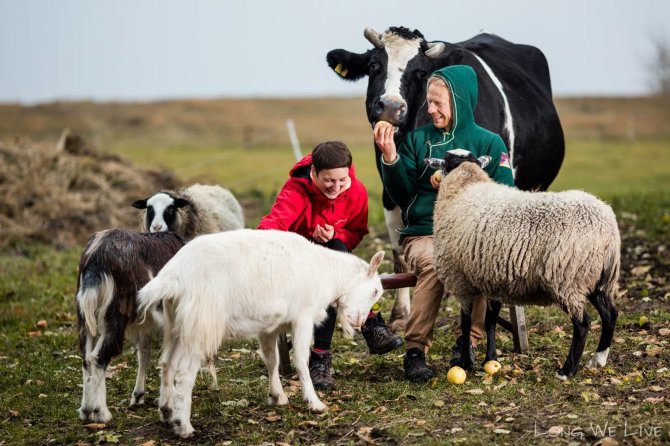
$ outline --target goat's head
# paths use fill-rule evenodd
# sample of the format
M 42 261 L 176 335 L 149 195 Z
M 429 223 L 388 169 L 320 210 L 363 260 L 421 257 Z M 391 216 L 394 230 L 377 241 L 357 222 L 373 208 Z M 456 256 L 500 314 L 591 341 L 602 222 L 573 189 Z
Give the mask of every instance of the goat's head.
M 365 321 L 369 313 L 371 307 L 378 301 L 382 294 L 383 290 L 380 278 L 377 270 L 384 257 L 384 251 L 379 251 L 372 258 L 369 264 L 361 260 L 362 270 L 361 274 L 347 291 L 347 292 L 338 299 L 338 305 L 340 318 L 340 322 L 345 333 L 349 334 L 353 334 L 353 328 L 359 328 Z

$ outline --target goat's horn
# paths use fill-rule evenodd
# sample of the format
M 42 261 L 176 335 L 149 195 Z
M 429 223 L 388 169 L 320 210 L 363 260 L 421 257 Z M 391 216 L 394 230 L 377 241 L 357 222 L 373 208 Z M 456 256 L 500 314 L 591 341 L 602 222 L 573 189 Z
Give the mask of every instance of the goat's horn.
M 437 58 L 439 55 L 443 53 L 445 48 L 445 44 L 442 42 L 427 42 L 428 50 L 424 53 L 430 58 Z
M 385 46 L 383 42 L 381 41 L 380 34 L 370 27 L 366 27 L 364 31 L 364 35 L 366 39 L 372 43 L 376 48 L 380 49 L 384 49 Z

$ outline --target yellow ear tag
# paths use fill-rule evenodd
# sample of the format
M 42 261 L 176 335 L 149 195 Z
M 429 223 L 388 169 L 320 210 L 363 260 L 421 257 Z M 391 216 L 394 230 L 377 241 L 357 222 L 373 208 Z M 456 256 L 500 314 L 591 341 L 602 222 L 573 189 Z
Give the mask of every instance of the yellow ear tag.
M 348 71 L 348 69 L 343 67 L 342 64 L 338 64 L 335 68 L 335 72 L 338 73 L 341 77 L 345 77 L 347 75 Z

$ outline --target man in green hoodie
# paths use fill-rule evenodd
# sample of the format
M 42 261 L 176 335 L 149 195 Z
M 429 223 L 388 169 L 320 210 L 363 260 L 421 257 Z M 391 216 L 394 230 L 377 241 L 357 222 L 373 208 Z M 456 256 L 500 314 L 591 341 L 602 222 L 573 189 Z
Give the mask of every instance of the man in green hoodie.
M 485 169 L 491 178 L 500 183 L 514 186 L 513 175 L 507 149 L 500 136 L 477 125 L 474 120 L 474 109 L 477 102 L 478 86 L 475 72 L 470 66 L 458 65 L 443 68 L 434 72 L 428 80 L 426 97 L 427 111 L 432 118 L 432 124 L 417 128 L 408 133 L 398 148 L 394 141 L 394 127 L 384 122 L 377 123 L 373 132 L 376 143 L 382 153 L 381 165 L 382 179 L 385 189 L 393 201 L 401 208 L 404 227 L 400 229 L 400 238 L 407 262 L 417 279 L 405 334 L 406 352 L 404 363 L 405 378 L 412 381 L 427 381 L 434 377 L 434 373 L 426 364 L 424 356 L 432 343 L 434 325 L 445 289 L 435 273 L 433 254 L 433 210 L 439 184 L 432 174 L 436 171 L 424 163 L 425 158 L 443 158 L 446 151 L 461 149 L 469 150 L 475 157 L 485 156 L 491 158 Z M 473 345 L 483 338 L 486 302 L 481 298 L 473 303 L 471 338 Z M 453 350 L 457 356 L 459 349 Z

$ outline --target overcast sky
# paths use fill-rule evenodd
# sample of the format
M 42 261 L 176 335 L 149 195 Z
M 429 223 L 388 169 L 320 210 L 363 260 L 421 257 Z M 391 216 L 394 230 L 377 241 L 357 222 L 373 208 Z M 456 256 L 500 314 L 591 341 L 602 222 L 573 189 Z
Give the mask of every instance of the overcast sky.
M 428 40 L 464 41 L 484 29 L 512 41 L 538 46 L 548 57 L 555 95 L 636 95 L 649 93 L 653 41 L 670 40 L 670 0 L 558 0 L 474 0 L 470 1 L 400 0 L 179 0 L 0 0 L 0 102 L 32 103 L 57 100 L 147 100 L 177 98 L 274 97 L 340 95 L 365 95 L 366 80 L 351 84 L 338 78 L 325 63 L 326 52 L 337 47 L 362 53 L 372 46 L 361 34 L 367 25 L 381 32 L 390 26 L 403 26 L 421 31 Z

